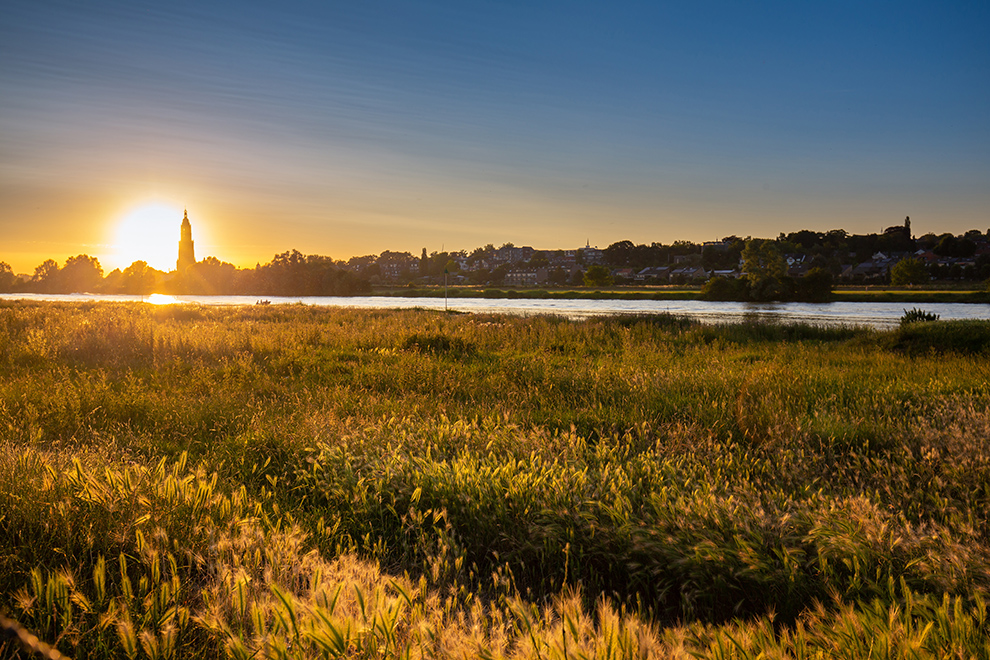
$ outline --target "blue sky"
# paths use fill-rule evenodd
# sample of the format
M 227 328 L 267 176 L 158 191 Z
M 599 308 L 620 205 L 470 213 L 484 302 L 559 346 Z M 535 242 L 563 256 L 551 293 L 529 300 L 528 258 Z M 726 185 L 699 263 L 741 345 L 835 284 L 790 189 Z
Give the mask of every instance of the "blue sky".
M 509 241 L 546 249 L 634 241 L 712 240 L 729 234 L 763 236 L 802 229 L 876 232 L 910 215 L 916 233 L 990 228 L 990 2 L 766 2 L 603 3 L 567 2 L 28 2 L 5 0 L 0 30 L 0 258 L 26 272 L 42 260 L 86 252 L 111 265 L 115 222 L 151 201 L 176 207 L 189 209 L 199 253 L 250 266 L 288 248 L 342 258 L 386 250 L 463 249 Z

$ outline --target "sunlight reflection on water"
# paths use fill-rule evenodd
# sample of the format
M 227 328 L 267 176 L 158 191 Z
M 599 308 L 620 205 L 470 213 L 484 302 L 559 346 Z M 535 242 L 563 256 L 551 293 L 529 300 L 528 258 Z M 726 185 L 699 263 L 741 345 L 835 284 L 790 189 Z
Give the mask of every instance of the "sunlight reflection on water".
M 154 305 L 168 305 L 180 302 L 176 297 L 169 295 L 161 294 L 152 294 L 147 298 L 147 302 Z

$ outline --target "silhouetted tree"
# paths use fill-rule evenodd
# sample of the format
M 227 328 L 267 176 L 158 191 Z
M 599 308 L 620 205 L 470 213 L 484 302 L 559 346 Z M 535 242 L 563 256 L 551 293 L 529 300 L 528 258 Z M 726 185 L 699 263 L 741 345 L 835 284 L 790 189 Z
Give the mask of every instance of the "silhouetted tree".
M 791 233 L 786 236 L 787 241 L 804 250 L 809 250 L 814 247 L 823 244 L 825 239 L 825 235 L 819 232 L 815 232 L 810 230 L 799 230 L 801 231 Z
M 671 254 L 678 256 L 684 256 L 692 254 L 701 254 L 701 246 L 690 241 L 678 240 L 672 243 L 669 249 Z
M 467 258 L 469 263 L 473 265 L 483 261 L 491 261 L 495 254 L 495 247 L 490 243 L 482 247 L 474 249 Z
M 103 278 L 103 268 L 97 259 L 84 254 L 81 254 L 67 259 L 57 278 L 58 282 L 57 286 L 58 290 L 68 293 L 79 292 L 94 292 L 100 289 Z
M 833 276 L 829 271 L 823 268 L 817 267 L 811 269 L 796 282 L 795 299 L 807 302 L 827 302 L 832 298 Z
M 184 280 L 182 284 L 183 293 L 203 294 L 210 295 L 230 294 L 236 292 L 236 268 L 233 264 L 222 262 L 215 257 L 210 256 L 188 267 L 182 274 Z
M 767 239 L 752 239 L 747 242 L 742 254 L 743 263 L 742 269 L 747 278 L 750 295 L 753 300 L 780 300 L 784 294 L 784 278 L 786 274 L 786 265 L 775 242 Z
M 546 268 L 549 264 L 549 260 L 545 253 L 537 251 L 533 254 L 528 263 L 528 267 L 533 268 Z
M 548 279 L 549 283 L 558 286 L 566 284 L 568 280 L 568 275 L 566 270 L 561 267 L 557 267 L 548 272 Z
M 365 278 L 338 268 L 329 257 L 317 255 L 304 255 L 297 250 L 275 255 L 269 264 L 256 267 L 249 278 L 241 280 L 238 287 L 243 294 L 260 295 L 305 296 L 352 295 L 370 290 L 370 282 Z
M 57 286 L 57 280 L 59 269 L 58 263 L 52 259 L 47 259 L 43 263 L 36 267 L 31 281 L 33 289 L 44 292 L 53 292 Z
M 738 267 L 741 253 L 745 246 L 745 242 L 740 239 L 732 237 L 722 239 L 722 245 L 717 247 L 704 247 L 702 254 L 702 266 L 708 270 L 733 270 Z
M 705 300 L 716 301 L 745 301 L 749 300 L 749 292 L 746 279 L 731 279 L 719 276 L 710 279 L 703 285 L 701 293 L 701 298 Z
M 120 292 L 135 295 L 146 295 L 153 292 L 158 278 L 159 271 L 152 268 L 143 260 L 139 260 L 134 262 L 121 273 L 120 284 Z
M 634 255 L 635 244 L 628 240 L 624 240 L 612 244 L 605 248 L 604 253 L 606 263 L 615 268 L 622 268 L 629 267 L 631 261 Z
M 0 262 L 0 292 L 6 293 L 12 290 L 16 278 L 10 265 L 5 262 Z

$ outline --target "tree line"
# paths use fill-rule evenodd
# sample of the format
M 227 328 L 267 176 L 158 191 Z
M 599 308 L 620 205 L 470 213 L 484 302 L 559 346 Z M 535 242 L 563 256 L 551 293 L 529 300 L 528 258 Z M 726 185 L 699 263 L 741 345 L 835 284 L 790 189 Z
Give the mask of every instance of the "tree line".
M 513 270 L 546 269 L 546 285 L 607 286 L 632 282 L 620 272 L 670 266 L 669 274 L 636 279 L 647 284 L 705 284 L 704 295 L 719 299 L 748 300 L 823 300 L 824 290 L 854 264 L 866 262 L 879 253 L 890 255 L 895 263 L 867 281 L 879 284 L 923 284 L 936 280 L 987 280 L 990 276 L 990 234 L 972 230 L 961 235 L 929 233 L 914 239 L 907 218 L 904 226 L 891 227 L 879 234 L 854 235 L 840 229 L 823 232 L 801 230 L 770 239 L 730 236 L 705 245 L 691 242 L 636 244 L 628 240 L 618 241 L 601 250 L 537 250 L 505 244 L 498 249 L 491 244 L 468 251 L 427 253 L 425 247 L 419 258 L 408 252 L 386 251 L 339 261 L 321 255 L 306 255 L 294 250 L 275 255 L 270 263 L 243 270 L 210 256 L 180 272 L 163 273 L 138 260 L 125 269 L 105 273 L 96 258 L 83 254 L 68 258 L 63 266 L 50 259 L 37 267 L 33 276 L 22 282 L 5 263 L 0 262 L 0 291 L 126 293 L 223 294 L 289 296 L 318 295 L 355 295 L 369 292 L 373 284 L 437 284 L 448 274 L 460 282 L 482 285 L 504 285 Z M 693 265 L 706 274 L 701 278 L 677 273 L 677 266 Z M 500 256 L 507 248 L 520 250 L 524 257 L 507 259 Z M 792 277 L 787 262 L 801 262 L 800 275 Z M 937 258 L 924 260 L 914 255 L 919 250 Z M 734 277 L 718 277 L 718 272 L 733 272 Z M 844 281 L 858 281 L 855 274 Z
M 546 268 L 549 285 L 581 285 L 589 283 L 588 273 L 593 285 L 626 284 L 629 278 L 616 272 L 630 269 L 637 272 L 650 268 L 693 265 L 706 271 L 705 280 L 714 271 L 739 271 L 745 249 L 751 241 L 768 241 L 787 261 L 800 263 L 802 274 L 816 268 L 826 270 L 837 280 L 842 277 L 851 283 L 898 284 L 889 269 L 867 276 L 842 274 L 851 266 L 871 261 L 875 255 L 884 254 L 894 260 L 913 259 L 916 251 L 928 251 L 937 258 L 920 262 L 924 275 L 914 274 L 915 283 L 937 281 L 982 281 L 990 278 L 990 256 L 986 250 L 990 234 L 972 230 L 960 235 L 930 233 L 914 238 L 907 226 L 896 226 L 877 234 L 855 235 L 839 229 L 822 232 L 807 230 L 781 234 L 775 239 L 743 238 L 733 235 L 705 244 L 688 241 L 640 244 L 627 240 L 618 241 L 601 250 L 530 250 L 526 258 L 509 260 L 498 257 L 503 249 L 515 247 L 509 242 L 498 248 L 491 244 L 470 250 L 424 253 L 418 257 L 409 252 L 392 252 L 354 257 L 339 265 L 369 278 L 374 283 L 408 284 L 413 282 L 436 283 L 442 281 L 444 272 L 457 275 L 470 284 L 503 285 L 512 271 Z M 701 284 L 690 277 L 671 273 L 669 281 L 647 278 L 646 283 Z M 594 252 L 597 259 L 588 258 Z
M 146 295 L 151 293 L 215 295 L 304 296 L 342 296 L 366 294 L 372 289 L 369 281 L 360 275 L 341 268 L 329 257 L 303 254 L 296 250 L 274 255 L 272 262 L 249 269 L 238 269 L 232 264 L 208 257 L 180 271 L 164 272 L 153 268 L 143 261 L 135 261 L 124 270 L 116 269 L 105 275 L 99 259 L 85 254 L 69 257 L 62 266 L 52 259 L 46 260 L 36 268 L 33 276 L 24 282 L 17 278 L 7 263 L 0 261 L 0 292 L 87 293 Z

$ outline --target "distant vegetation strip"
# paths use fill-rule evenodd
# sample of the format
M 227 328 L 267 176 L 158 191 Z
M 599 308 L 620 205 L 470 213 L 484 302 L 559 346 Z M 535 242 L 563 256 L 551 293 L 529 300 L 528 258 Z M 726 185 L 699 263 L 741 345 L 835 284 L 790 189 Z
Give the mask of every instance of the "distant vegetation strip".
M 275 255 L 269 263 L 242 270 L 211 256 L 191 264 L 191 244 L 173 272 L 158 271 L 141 260 L 106 274 L 97 258 L 84 254 L 67 258 L 64 265 L 47 258 L 32 274 L 15 274 L 9 265 L 0 260 L 0 292 L 151 294 L 310 296 L 368 295 L 376 287 L 422 287 L 464 285 L 510 291 L 535 287 L 554 298 L 560 290 L 577 288 L 571 296 L 584 297 L 583 290 L 651 286 L 700 286 L 705 300 L 828 302 L 836 285 L 963 286 L 985 292 L 990 290 L 990 234 L 973 229 L 960 236 L 931 233 L 915 238 L 908 218 L 903 225 L 889 227 L 881 234 L 851 235 L 843 230 L 820 232 L 804 230 L 768 239 L 732 236 L 700 244 L 685 241 L 637 245 L 625 239 L 601 249 L 589 245 L 580 249 L 536 250 L 507 243 L 498 248 L 491 244 L 471 250 L 411 253 L 389 251 L 342 260 L 293 250 Z M 910 297 L 903 300 L 930 301 L 934 298 Z
M 672 287 L 568 288 L 553 289 L 537 287 L 522 287 L 500 288 L 463 286 L 449 287 L 445 290 L 442 286 L 388 287 L 373 287 L 370 295 L 399 297 L 460 298 L 523 299 L 599 299 L 632 300 L 701 300 L 705 298 L 701 287 Z M 832 291 L 830 301 L 839 302 L 968 303 L 990 303 L 990 292 L 970 289 L 918 288 L 913 289 L 878 287 L 866 289 L 859 287 L 852 289 L 837 288 Z
M 880 647 L 886 657 L 988 657 L 990 576 L 990 323 L 916 320 L 889 331 L 776 324 L 706 326 L 669 315 L 585 320 L 278 306 L 234 307 L 0 303 L 0 585 L 0 610 L 70 657 L 299 658 L 324 657 L 449 658 L 867 657 Z M 14 657 L 15 638 L 0 642 L 0 657 Z

